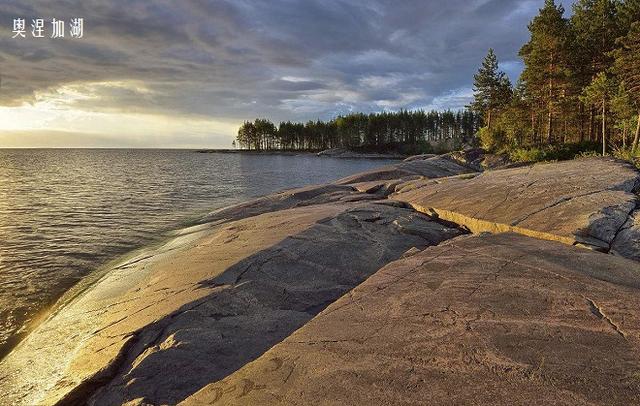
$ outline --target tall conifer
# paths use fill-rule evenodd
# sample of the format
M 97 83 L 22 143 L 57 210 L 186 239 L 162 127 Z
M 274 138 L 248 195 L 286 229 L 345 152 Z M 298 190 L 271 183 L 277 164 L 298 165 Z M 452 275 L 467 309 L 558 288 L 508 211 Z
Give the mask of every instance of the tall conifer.
M 638 120 L 634 139 L 632 147 L 632 151 L 636 152 L 640 138 L 640 21 L 634 23 L 626 36 L 620 39 L 619 43 L 620 47 L 615 53 L 615 71 L 619 79 L 623 82 L 625 87 L 638 114 Z
M 493 115 L 497 110 L 508 103 L 511 95 L 511 84 L 505 73 L 499 70 L 499 65 L 497 57 L 493 49 L 490 48 L 478 72 L 474 77 L 474 100 L 471 106 L 472 109 L 482 115 L 487 128 L 491 129 Z
M 560 5 L 556 5 L 554 0 L 545 0 L 545 5 L 529 25 L 531 36 L 530 41 L 522 47 L 520 54 L 524 60 L 525 66 L 522 76 L 528 87 L 529 92 L 542 102 L 546 111 L 546 134 L 548 142 L 554 142 L 554 117 L 567 91 L 570 76 L 569 65 L 569 28 L 568 21 L 564 17 L 564 8 Z

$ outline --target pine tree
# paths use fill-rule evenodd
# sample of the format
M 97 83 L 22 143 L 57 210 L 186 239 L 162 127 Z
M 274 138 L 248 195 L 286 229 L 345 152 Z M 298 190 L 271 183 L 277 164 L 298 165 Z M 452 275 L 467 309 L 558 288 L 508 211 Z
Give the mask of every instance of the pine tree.
M 589 104 L 599 105 L 601 111 L 602 127 L 602 152 L 603 156 L 606 155 L 606 125 L 607 111 L 610 101 L 615 94 L 617 87 L 611 77 L 602 71 L 596 77 L 591 83 L 591 84 L 584 89 L 582 99 Z
M 631 97 L 626 89 L 624 83 L 620 83 L 616 92 L 611 101 L 611 109 L 616 121 L 616 127 L 622 131 L 622 138 L 623 148 L 627 149 L 627 141 L 629 130 L 632 126 L 632 122 L 635 112 L 632 104 Z
M 575 33 L 575 38 L 580 47 L 581 64 L 588 68 L 590 74 L 589 81 L 593 80 L 597 74 L 609 68 L 612 64 L 613 60 L 610 52 L 615 49 L 617 38 L 623 35 L 618 18 L 619 1 L 611 0 L 579 0 L 573 7 L 573 14 L 570 20 Z
M 268 150 L 273 148 L 275 139 L 276 131 L 275 125 L 270 121 L 266 119 L 256 119 L 253 123 L 256 134 L 256 149 L 259 150 L 265 149 Z
M 572 48 L 572 58 L 571 69 L 573 73 L 572 77 L 574 85 L 577 89 L 582 89 L 589 85 L 596 77 L 600 73 L 610 68 L 613 62 L 611 52 L 616 46 L 616 39 L 623 34 L 618 15 L 621 4 L 620 0 L 578 0 L 573 6 L 573 14 L 570 21 L 575 41 Z M 588 105 L 580 104 L 581 138 L 584 139 L 584 121 L 583 112 L 586 108 L 589 112 L 589 119 L 588 123 L 590 139 L 594 138 L 595 125 L 594 120 L 594 105 Z
M 620 28 L 623 34 L 621 35 L 626 35 L 629 31 L 633 23 L 640 21 L 640 0 L 624 0 L 618 3 L 618 9 L 617 13 L 619 17 L 618 20 Z
M 237 140 L 241 148 L 245 149 L 249 149 L 256 148 L 256 128 L 252 122 L 247 121 L 242 124 L 238 131 Z
M 506 105 L 509 101 L 511 94 L 511 84 L 505 73 L 499 70 L 499 65 L 497 57 L 493 49 L 490 48 L 478 72 L 474 77 L 474 100 L 470 108 L 483 116 L 487 128 L 491 131 L 492 121 L 492 117 L 495 111 Z
M 533 97 L 541 101 L 545 107 L 547 116 L 546 135 L 549 143 L 554 142 L 554 116 L 569 87 L 570 72 L 569 67 L 569 28 L 568 21 L 563 17 L 564 9 L 561 5 L 556 5 L 554 0 L 545 0 L 545 5 L 529 25 L 531 40 L 521 48 L 520 54 L 524 60 L 525 66 L 522 77 Z
M 522 81 L 518 81 L 514 89 L 510 103 L 506 107 L 500 118 L 499 126 L 504 130 L 507 141 L 511 146 L 515 146 L 522 147 L 527 141 L 528 135 L 531 142 L 532 140 L 533 128 L 529 128 L 531 107 L 529 98 L 526 91 L 526 87 Z
M 630 30 L 627 35 L 619 40 L 619 47 L 615 52 L 615 71 L 619 79 L 623 82 L 625 87 L 638 114 L 638 118 L 636 130 L 632 147 L 632 152 L 636 151 L 640 137 L 640 22 L 637 22 L 632 25 Z

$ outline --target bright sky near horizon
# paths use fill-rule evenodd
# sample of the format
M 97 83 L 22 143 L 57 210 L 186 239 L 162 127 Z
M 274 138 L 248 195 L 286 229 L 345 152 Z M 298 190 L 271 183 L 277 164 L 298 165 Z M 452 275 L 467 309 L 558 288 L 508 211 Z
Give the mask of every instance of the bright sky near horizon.
M 527 25 L 544 0 L 408 0 L 404 2 L 340 0 L 214 0 L 152 1 L 98 0 L 55 2 L 31 2 L 4 0 L 0 8 L 0 147 L 108 147 L 229 148 L 241 121 L 263 116 L 274 121 L 291 120 L 328 119 L 342 113 L 406 109 L 459 109 L 470 101 L 472 77 L 489 47 L 494 47 L 504 69 L 514 80 L 522 68 L 516 53 L 528 37 Z M 46 31 L 52 18 L 68 21 L 78 16 L 84 19 L 84 38 L 32 38 L 31 19 L 44 18 Z M 25 18 L 26 37 L 13 38 L 13 21 L 18 18 Z

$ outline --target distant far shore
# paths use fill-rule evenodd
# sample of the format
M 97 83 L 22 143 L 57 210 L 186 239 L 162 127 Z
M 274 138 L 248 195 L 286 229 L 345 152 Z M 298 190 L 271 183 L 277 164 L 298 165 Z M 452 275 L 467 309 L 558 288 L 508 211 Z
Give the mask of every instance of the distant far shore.
M 194 151 L 198 153 L 211 153 L 240 154 L 265 155 L 286 155 L 290 156 L 305 155 L 316 155 L 322 157 L 327 157 L 349 159 L 405 159 L 410 155 L 397 153 L 387 153 L 365 152 L 353 151 L 340 148 L 323 150 L 259 150 L 237 149 L 201 149 Z

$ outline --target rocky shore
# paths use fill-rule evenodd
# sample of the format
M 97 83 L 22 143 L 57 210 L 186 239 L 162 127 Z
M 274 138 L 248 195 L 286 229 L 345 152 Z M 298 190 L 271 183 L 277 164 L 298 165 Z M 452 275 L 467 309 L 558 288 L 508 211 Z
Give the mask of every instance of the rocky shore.
M 424 155 L 326 184 L 274 194 L 210 213 L 201 225 L 180 231 L 171 242 L 122 263 L 46 320 L 0 364 L 0 404 L 49 404 L 133 405 L 186 404 L 193 405 L 300 404 L 637 404 L 640 400 L 640 222 L 637 208 L 640 173 L 623 161 L 599 158 L 482 171 L 482 157 L 461 153 L 438 156 Z

